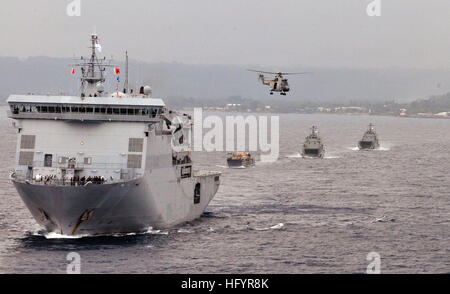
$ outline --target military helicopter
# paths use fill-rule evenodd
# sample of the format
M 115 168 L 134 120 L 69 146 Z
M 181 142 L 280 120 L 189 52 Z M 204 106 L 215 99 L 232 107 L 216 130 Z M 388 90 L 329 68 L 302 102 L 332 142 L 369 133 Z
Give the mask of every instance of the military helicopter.
M 289 92 L 290 88 L 287 79 L 282 76 L 285 75 L 289 75 L 308 74 L 309 72 L 286 73 L 280 72 L 271 72 L 255 70 L 251 69 L 246 69 L 249 71 L 255 72 L 259 73 L 259 79 L 264 85 L 268 85 L 270 89 L 270 95 L 273 95 L 273 92 L 280 92 L 280 95 L 286 95 L 286 92 Z M 275 75 L 274 79 L 272 80 L 266 80 L 264 76 L 264 74 L 271 74 Z

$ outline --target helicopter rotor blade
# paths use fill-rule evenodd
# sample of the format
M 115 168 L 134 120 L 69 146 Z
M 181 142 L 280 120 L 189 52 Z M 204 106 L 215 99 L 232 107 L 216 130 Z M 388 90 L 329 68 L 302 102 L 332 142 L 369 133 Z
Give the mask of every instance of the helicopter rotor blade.
M 262 73 L 278 75 L 291 75 L 308 74 L 312 74 L 312 72 L 286 72 L 275 71 L 271 72 L 267 71 L 263 71 L 250 69 L 247 69 L 247 71 L 257 72 L 258 73 Z
M 247 69 L 247 71 L 250 71 L 259 73 L 274 74 L 278 74 L 278 72 L 274 72 L 262 71 L 250 69 Z
M 307 74 L 312 74 L 312 72 L 303 72 L 287 73 L 282 73 L 282 72 L 278 74 L 283 75 L 292 75 Z

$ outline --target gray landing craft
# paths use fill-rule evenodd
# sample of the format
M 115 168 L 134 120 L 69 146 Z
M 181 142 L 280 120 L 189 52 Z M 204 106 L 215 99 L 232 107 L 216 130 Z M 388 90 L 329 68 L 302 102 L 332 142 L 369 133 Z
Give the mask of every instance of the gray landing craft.
M 109 94 L 104 91 L 104 70 L 111 65 L 104 59 L 97 58 L 96 52 L 99 37 L 91 35 L 91 57 L 82 58 L 77 66 L 81 67 L 81 96 L 67 96 L 12 95 L 7 99 L 10 109 L 7 115 L 14 120 L 13 124 L 18 134 L 15 167 L 10 177 L 20 196 L 37 222 L 48 231 L 68 235 L 93 235 L 147 231 L 149 227 L 166 228 L 198 218 L 218 191 L 220 172 L 194 171 L 190 150 L 192 123 L 191 116 L 168 110 L 161 99 L 150 98 L 150 87 L 141 87 L 137 94 L 128 88 L 128 77 L 126 77 L 123 92 L 118 90 Z
M 369 124 L 368 130 L 364 133 L 363 137 L 358 143 L 359 149 L 362 150 L 375 149 L 379 148 L 379 143 L 377 135 L 372 124 Z
M 301 150 L 302 157 L 312 157 L 323 158 L 325 153 L 324 146 L 320 137 L 316 126 L 311 127 L 311 134 L 307 136 Z

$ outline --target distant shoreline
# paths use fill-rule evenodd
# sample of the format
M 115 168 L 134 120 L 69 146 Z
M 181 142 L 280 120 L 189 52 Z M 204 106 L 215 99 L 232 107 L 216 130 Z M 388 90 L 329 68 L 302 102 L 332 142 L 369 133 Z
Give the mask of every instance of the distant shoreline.
M 204 107 L 198 106 L 199 107 L 203 109 L 203 111 L 213 112 L 234 113 L 244 114 L 246 113 L 267 114 L 271 113 L 272 114 L 321 114 L 326 115 L 361 116 L 383 116 L 388 117 L 411 118 L 417 118 L 440 119 L 450 119 L 450 116 L 442 116 L 430 114 L 425 114 L 421 115 L 417 114 L 407 114 L 403 116 L 397 114 L 379 113 L 375 113 L 353 112 L 323 112 L 319 111 L 313 112 L 288 112 L 266 111 L 251 110 L 247 111 L 238 110 L 222 109 L 212 109 L 215 107 Z M 181 107 L 172 106 L 168 106 L 169 108 L 182 110 L 185 111 L 193 111 L 197 106 Z M 0 109 L 6 111 L 8 107 L 7 102 L 3 103 L 0 103 Z
M 332 112 L 334 113 L 320 112 L 312 112 L 308 113 L 296 112 L 281 112 L 259 111 L 240 111 L 220 110 L 216 110 L 210 109 L 202 107 L 203 111 L 210 112 L 231 113 L 242 114 L 240 115 L 251 114 L 300 114 L 305 115 L 314 114 L 328 115 L 351 116 L 378 116 L 387 117 L 410 118 L 418 118 L 441 119 L 450 119 L 450 116 L 444 117 L 446 116 L 432 116 L 418 115 L 414 114 L 402 116 L 398 115 L 384 114 L 380 114 L 358 113 L 340 113 Z M 182 111 L 193 111 L 195 107 L 184 107 L 182 108 L 172 108 Z

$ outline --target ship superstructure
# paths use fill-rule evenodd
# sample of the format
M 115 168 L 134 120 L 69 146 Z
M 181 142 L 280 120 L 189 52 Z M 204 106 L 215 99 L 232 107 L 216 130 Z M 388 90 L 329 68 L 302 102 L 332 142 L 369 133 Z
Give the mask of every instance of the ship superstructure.
M 90 58 L 84 58 L 77 64 L 81 69 L 80 96 L 12 95 L 7 99 L 10 109 L 7 115 L 14 120 L 13 124 L 18 134 L 15 166 L 11 179 L 19 194 L 37 222 L 49 231 L 67 235 L 84 235 L 120 233 L 146 231 L 149 227 L 165 228 L 195 219 L 201 215 L 217 191 L 220 183 L 220 173 L 194 171 L 190 151 L 192 124 L 190 115 L 168 110 L 162 99 L 150 98 L 150 87 L 142 86 L 135 94 L 128 86 L 128 77 L 123 91 L 104 92 L 105 68 L 112 66 L 104 59 L 99 59 L 96 54 L 97 35 L 91 35 L 92 50 Z
M 312 157 L 323 158 L 325 152 L 324 147 L 317 128 L 316 126 L 312 126 L 311 130 L 311 134 L 306 137 L 303 145 L 301 149 L 301 153 L 302 157 Z
M 360 150 L 366 150 L 375 149 L 379 148 L 379 144 L 378 137 L 374 129 L 374 125 L 370 123 L 367 130 L 364 134 L 362 138 L 358 143 L 358 146 Z

